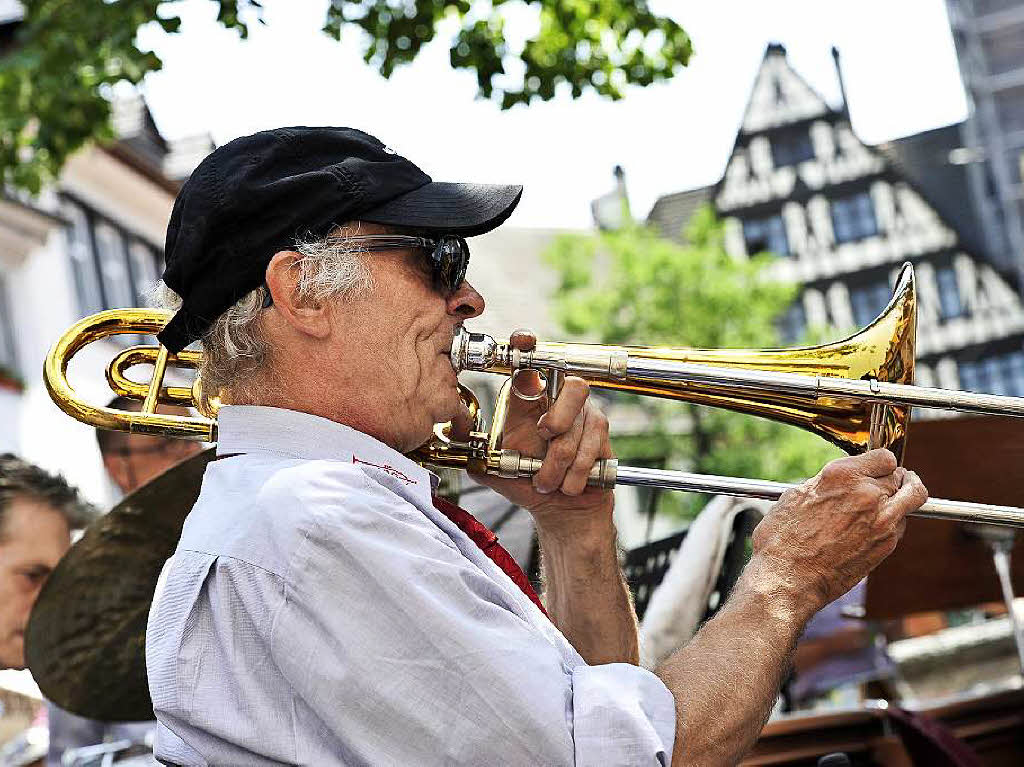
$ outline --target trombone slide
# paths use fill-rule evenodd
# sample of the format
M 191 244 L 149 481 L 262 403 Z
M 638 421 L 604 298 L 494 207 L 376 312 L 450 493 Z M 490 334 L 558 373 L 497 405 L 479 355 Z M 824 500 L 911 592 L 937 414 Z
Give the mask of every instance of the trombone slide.
M 642 467 L 620 466 L 614 458 L 597 462 L 592 470 L 588 485 L 609 488 L 615 485 L 643 486 L 669 490 L 745 497 L 776 501 L 788 490 L 795 488 L 796 484 L 754 479 L 701 474 Z M 910 515 L 951 521 L 993 524 L 1024 529 L 1024 508 L 932 498 Z M 506 477 L 530 477 L 538 471 L 542 460 L 522 456 L 515 450 L 502 450 L 499 459 L 502 469 L 493 473 Z

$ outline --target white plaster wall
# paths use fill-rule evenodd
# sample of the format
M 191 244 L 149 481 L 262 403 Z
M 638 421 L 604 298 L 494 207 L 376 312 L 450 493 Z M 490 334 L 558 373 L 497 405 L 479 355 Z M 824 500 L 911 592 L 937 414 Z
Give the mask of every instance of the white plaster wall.
M 4 388 L 0 388 L 0 453 L 8 452 L 19 453 L 20 449 L 20 430 L 18 426 L 21 397 L 20 393 Z
M 831 311 L 832 325 L 841 329 L 854 328 L 855 324 L 848 290 L 846 285 L 841 282 L 833 282 L 828 289 L 828 303 Z
M 91 501 L 105 507 L 114 499 L 111 485 L 103 473 L 93 429 L 68 417 L 53 404 L 42 381 L 43 361 L 50 346 L 80 315 L 65 234 L 60 227 L 52 229 L 45 243 L 31 251 L 16 264 L 4 263 L 20 370 L 26 388 L 14 403 L 0 393 L 0 424 L 12 424 L 0 432 L 0 450 L 10 444 L 25 458 L 53 471 L 62 472 Z M 59 184 L 123 226 L 155 243 L 162 243 L 174 196 L 103 152 L 91 149 L 77 155 L 66 168 Z M 69 371 L 69 379 L 78 392 L 91 403 L 104 404 L 113 396 L 106 385 L 103 370 L 117 348 L 112 342 L 101 342 L 82 349 Z M 52 189 L 41 197 L 41 202 L 50 208 L 57 201 Z

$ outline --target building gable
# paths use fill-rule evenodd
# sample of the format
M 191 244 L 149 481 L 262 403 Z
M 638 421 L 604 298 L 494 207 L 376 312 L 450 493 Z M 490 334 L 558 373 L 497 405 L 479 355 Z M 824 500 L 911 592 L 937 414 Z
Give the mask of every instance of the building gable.
M 846 108 L 831 109 L 787 63 L 784 48 L 772 44 L 766 52 L 723 177 L 711 191 L 711 199 L 725 222 L 725 247 L 736 258 L 767 252 L 779 255 L 770 270 L 778 279 L 803 285 L 800 298 L 780 323 L 788 342 L 798 341 L 807 326 L 830 325 L 842 331 L 864 326 L 885 306 L 900 263 L 910 260 L 916 267 L 920 300 L 918 334 L 919 379 L 922 384 L 1024 395 L 1024 309 L 1012 277 L 993 265 L 982 248 L 985 240 L 968 204 L 967 174 L 955 162 L 961 155 L 959 126 L 948 126 L 874 147 L 866 145 L 853 132 Z M 648 220 L 664 227 L 671 219 L 672 237 L 686 224 L 677 217 L 696 190 L 660 198 Z
M 789 65 L 784 47 L 776 42 L 768 46 L 753 86 L 741 124 L 741 133 L 751 134 L 790 124 L 795 122 L 825 115 L 832 111 L 821 96 Z

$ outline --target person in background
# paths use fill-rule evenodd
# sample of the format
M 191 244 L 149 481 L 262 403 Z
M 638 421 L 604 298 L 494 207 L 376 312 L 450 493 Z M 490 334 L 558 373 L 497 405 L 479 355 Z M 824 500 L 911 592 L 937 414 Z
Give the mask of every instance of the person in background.
M 179 439 L 172 439 L 156 436 L 136 434 L 100 429 L 96 429 L 96 436 L 106 473 L 123 495 L 129 494 L 168 469 L 199 452 L 202 448 L 200 443 Z M 107 404 L 110 408 L 139 412 L 142 402 L 127 397 L 116 397 Z M 160 412 L 176 415 L 189 415 L 188 409 L 163 406 Z
M 25 667 L 24 637 L 31 610 L 45 581 L 70 546 L 72 532 L 82 528 L 95 516 L 95 512 L 65 480 L 9 453 L 0 455 L 0 669 L 21 669 Z
M 96 436 L 106 473 L 121 495 L 128 495 L 160 474 L 200 451 L 202 445 L 190 441 L 96 429 Z M 66 711 L 48 701 L 50 740 L 47 767 L 60 767 L 65 751 L 112 741 L 127 740 L 135 744 L 149 744 L 156 722 L 104 722 L 81 717 Z M 108 403 L 108 407 L 138 412 L 142 402 L 124 397 L 116 397 Z M 164 407 L 161 412 L 188 415 L 188 410 Z

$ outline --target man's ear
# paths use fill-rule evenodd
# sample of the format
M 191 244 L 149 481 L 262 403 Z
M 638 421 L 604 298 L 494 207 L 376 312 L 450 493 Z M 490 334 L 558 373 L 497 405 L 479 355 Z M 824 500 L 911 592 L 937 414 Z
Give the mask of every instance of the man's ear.
M 301 255 L 293 251 L 280 251 L 273 256 L 266 270 L 266 283 L 270 291 L 273 301 L 272 311 L 277 312 L 278 316 L 294 330 L 300 333 L 318 338 L 326 338 L 331 332 L 329 306 L 325 303 L 299 298 L 298 287 L 299 270 L 297 262 Z

